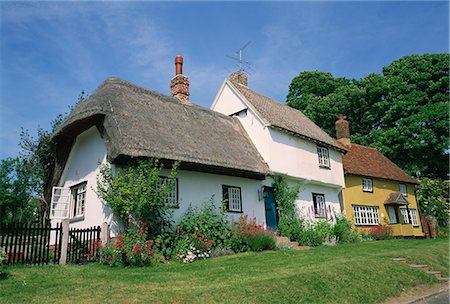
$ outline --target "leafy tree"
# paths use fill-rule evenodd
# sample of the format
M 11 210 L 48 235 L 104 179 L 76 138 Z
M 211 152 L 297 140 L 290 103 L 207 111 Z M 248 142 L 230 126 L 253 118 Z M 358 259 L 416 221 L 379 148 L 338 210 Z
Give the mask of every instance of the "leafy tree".
M 157 159 L 145 159 L 130 163 L 124 166 L 116 166 L 114 171 L 110 164 L 105 164 L 101 165 L 97 181 L 97 195 L 110 206 L 116 216 L 121 220 L 125 227 L 140 221 L 144 222 L 149 228 L 149 235 L 153 238 L 163 232 L 170 227 L 173 207 L 167 199 L 176 180 L 177 169 L 179 165 L 179 161 L 174 163 L 166 182 L 162 182 L 161 173 L 163 166 Z
M 29 182 L 31 177 L 30 173 L 27 169 L 27 161 L 18 157 L 16 158 L 8 158 L 0 161 L 0 224 L 12 223 L 13 221 L 32 220 L 37 218 L 38 208 L 37 202 L 33 198 L 32 193 L 28 187 Z
M 426 178 L 424 178 L 418 187 L 416 192 L 418 200 L 421 213 L 424 214 L 433 215 L 437 220 L 439 225 L 445 227 L 448 225 L 449 217 L 449 181 L 447 180 L 443 181 L 438 179 L 434 180 Z
M 410 174 L 419 173 L 423 176 L 445 178 L 449 171 L 447 166 L 441 165 L 447 162 L 448 156 L 449 100 L 449 79 L 448 54 L 426 54 L 421 56 L 415 55 L 404 57 L 383 68 L 383 75 L 371 74 L 360 80 L 339 78 L 334 78 L 330 73 L 320 72 L 303 72 L 292 80 L 287 97 L 287 104 L 302 111 L 329 134 L 335 136 L 334 124 L 338 114 L 345 114 L 350 123 L 352 142 L 374 146 Z

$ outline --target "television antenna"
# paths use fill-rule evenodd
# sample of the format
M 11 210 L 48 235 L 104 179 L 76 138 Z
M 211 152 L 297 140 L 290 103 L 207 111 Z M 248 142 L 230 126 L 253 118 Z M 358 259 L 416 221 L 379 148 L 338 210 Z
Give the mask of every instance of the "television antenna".
M 228 55 L 226 56 L 236 61 L 238 61 L 239 67 L 239 72 L 243 72 L 247 70 L 248 69 L 244 69 L 244 67 L 251 69 L 251 63 L 247 61 L 246 62 L 243 58 L 244 49 L 252 42 L 250 41 L 248 41 L 248 42 L 234 53 L 234 55 Z

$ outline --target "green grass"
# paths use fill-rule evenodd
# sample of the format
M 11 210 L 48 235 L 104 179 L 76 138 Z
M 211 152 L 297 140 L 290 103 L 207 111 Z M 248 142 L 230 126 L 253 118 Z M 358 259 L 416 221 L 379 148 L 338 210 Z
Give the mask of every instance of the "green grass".
M 368 242 L 327 247 L 319 247 L 309 251 L 268 251 L 260 253 L 247 253 L 220 257 L 188 264 L 159 265 L 145 268 L 113 268 L 96 264 L 80 266 L 75 265 L 23 266 L 10 266 L 2 269 L 10 274 L 6 279 L 0 280 L 0 303 L 154 303 L 212 303 L 216 302 L 237 303 L 377 303 L 388 297 L 399 295 L 401 290 L 421 284 L 432 284 L 437 282 L 434 278 L 399 262 L 392 261 L 392 257 L 407 257 L 411 262 L 427 264 L 448 277 L 449 257 L 449 239 L 439 240 L 401 240 Z

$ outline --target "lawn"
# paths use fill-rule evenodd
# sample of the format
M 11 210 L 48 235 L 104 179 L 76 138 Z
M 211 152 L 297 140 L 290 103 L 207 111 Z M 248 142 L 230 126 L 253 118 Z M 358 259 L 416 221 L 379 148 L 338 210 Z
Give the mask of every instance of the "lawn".
M 401 290 L 421 284 L 433 284 L 437 282 L 434 278 L 399 262 L 392 261 L 392 257 L 407 257 L 411 262 L 427 264 L 448 277 L 449 259 L 449 239 L 438 240 L 406 240 L 376 241 L 317 248 L 309 251 L 268 251 L 260 253 L 246 253 L 214 258 L 189 264 L 158 265 L 153 267 L 139 268 L 113 268 L 96 264 L 83 265 L 13 266 L 2 268 L 10 274 L 0 282 L 0 303 L 149 303 L 153 302 L 178 303 L 334 303 L 378 303 L 388 297 L 399 295 Z

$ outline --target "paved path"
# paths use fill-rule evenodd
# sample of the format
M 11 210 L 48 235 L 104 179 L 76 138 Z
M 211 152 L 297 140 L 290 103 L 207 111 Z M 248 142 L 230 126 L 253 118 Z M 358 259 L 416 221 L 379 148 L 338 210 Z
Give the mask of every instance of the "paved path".
M 396 298 L 390 298 L 385 301 L 384 304 L 449 304 L 449 283 L 439 283 L 441 284 L 436 284 L 430 287 L 429 286 L 421 285 L 407 291 L 406 291 Z

